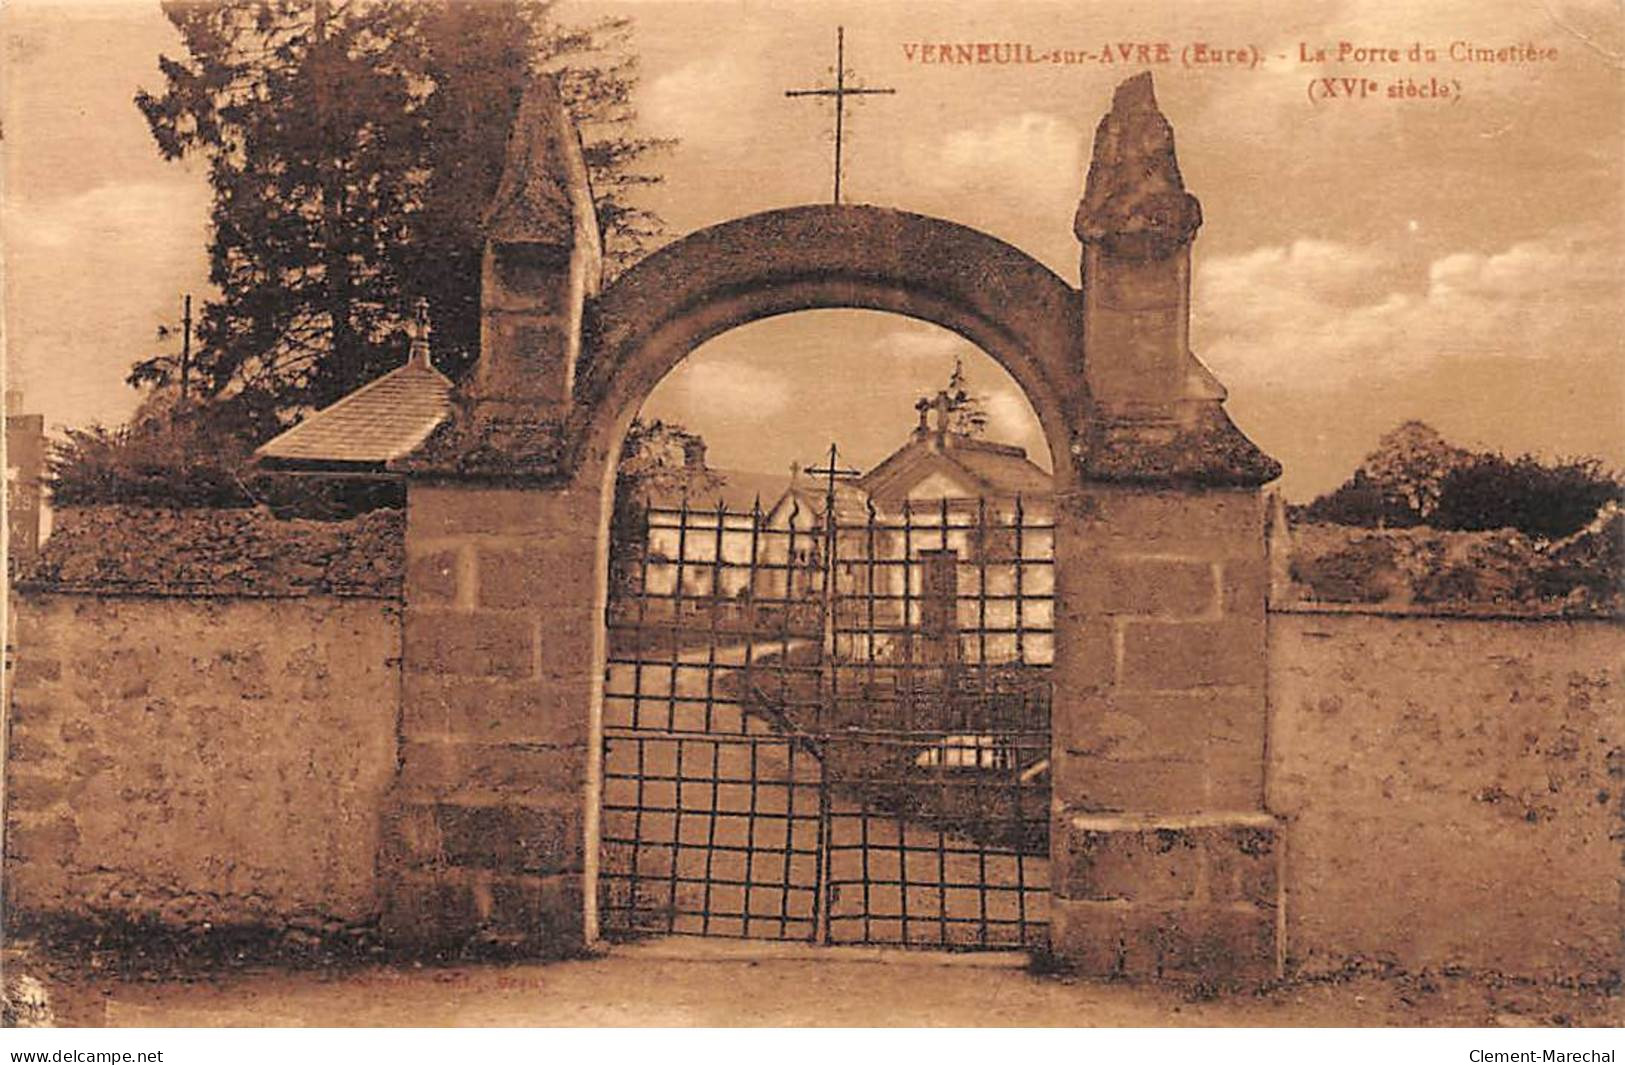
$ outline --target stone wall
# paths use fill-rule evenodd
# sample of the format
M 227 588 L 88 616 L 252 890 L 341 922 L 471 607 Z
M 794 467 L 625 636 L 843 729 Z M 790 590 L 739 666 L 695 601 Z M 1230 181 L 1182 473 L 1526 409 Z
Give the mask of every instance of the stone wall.
M 307 594 L 214 596 L 26 588 L 12 595 L 15 647 L 6 766 L 6 900 L 8 913 L 324 931 L 380 926 L 397 947 L 506 939 L 530 952 L 575 948 L 588 932 L 582 888 L 591 868 L 588 750 L 602 562 L 580 546 L 600 514 L 590 493 L 415 487 L 405 628 L 398 598 Z M 1620 837 L 1625 789 L 1625 627 L 1605 620 L 1432 617 L 1359 608 L 1273 609 L 1268 616 L 1268 733 L 1245 712 L 1265 683 L 1265 660 L 1223 654 L 1222 626 L 1262 623 L 1262 560 L 1243 534 L 1259 519 L 1256 500 L 1238 491 L 1178 502 L 1207 508 L 1196 522 L 1167 521 L 1171 500 L 1092 497 L 1099 516 L 1134 505 L 1150 531 L 1128 540 L 1101 532 L 1072 542 L 1066 590 L 1096 641 L 1095 675 L 1057 679 L 1087 692 L 1082 714 L 1055 721 L 1083 802 L 1059 817 L 1058 934 L 1096 969 L 1139 975 L 1274 971 L 1270 920 L 1285 899 L 1287 970 L 1318 973 L 1356 960 L 1605 980 L 1620 967 Z M 1165 649 L 1171 630 L 1209 636 L 1210 652 Z M 1201 910 L 1200 934 L 1181 934 L 1182 915 Z M 417 651 L 402 670 L 403 640 Z
M 1269 809 L 1287 819 L 1285 877 L 1289 967 L 1310 972 L 1336 968 L 1351 960 L 1389 962 L 1410 969 L 1456 965 L 1522 975 L 1618 979 L 1621 944 L 1621 826 L 1625 818 L 1625 628 L 1604 620 L 1467 619 L 1390 614 L 1271 612 L 1269 620 L 1271 719 L 1267 788 Z
M 23 560 L 15 576 L 18 586 L 96 594 L 280 596 L 323 595 L 396 598 L 400 597 L 405 519 L 400 509 L 380 509 L 344 521 L 280 520 L 263 508 L 210 508 L 176 509 L 111 505 L 65 507 L 56 512 L 53 532 L 37 556 Z
M 16 645 L 6 751 L 5 900 L 8 918 L 133 921 L 193 929 L 241 926 L 325 937 L 366 926 L 377 914 L 376 860 L 382 800 L 396 773 L 400 637 L 399 603 L 384 598 L 241 598 L 81 595 L 36 590 L 16 592 L 11 599 Z

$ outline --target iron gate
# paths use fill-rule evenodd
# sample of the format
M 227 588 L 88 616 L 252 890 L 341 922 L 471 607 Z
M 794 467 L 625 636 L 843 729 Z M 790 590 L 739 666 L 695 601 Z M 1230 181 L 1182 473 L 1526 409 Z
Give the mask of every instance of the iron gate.
M 1053 647 L 1053 521 L 1046 508 L 977 500 L 902 505 L 892 512 L 832 486 L 822 508 L 791 497 L 772 511 L 643 507 L 612 567 L 604 725 L 600 908 L 605 935 L 683 934 L 1001 950 L 1043 944 L 1047 932 L 1050 664 Z

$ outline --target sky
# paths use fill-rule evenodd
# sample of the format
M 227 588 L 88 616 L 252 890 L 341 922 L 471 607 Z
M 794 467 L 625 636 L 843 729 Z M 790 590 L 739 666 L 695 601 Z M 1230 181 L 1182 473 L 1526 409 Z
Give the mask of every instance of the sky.
M 1188 188 L 1202 201 L 1205 221 L 1194 247 L 1192 349 L 1228 387 L 1231 418 L 1285 465 L 1284 493 L 1300 500 L 1338 484 L 1389 427 L 1419 417 L 1461 445 L 1556 456 L 1591 454 L 1625 467 L 1625 353 L 1621 349 L 1625 260 L 1621 207 L 1625 15 L 1610 1 L 1479 0 L 1418 5 L 1380 0 L 1295 3 L 820 3 L 562 0 L 563 19 L 630 14 L 643 74 L 637 102 L 644 131 L 680 141 L 658 163 L 667 180 L 647 196 L 674 236 L 755 211 L 829 199 L 831 146 L 829 107 L 782 92 L 831 84 L 836 25 L 845 25 L 847 65 L 864 85 L 897 89 L 854 106 L 847 120 L 845 198 L 944 217 L 997 235 L 1077 284 L 1079 249 L 1071 227 L 1096 126 L 1116 83 L 1148 65 L 1097 59 L 1122 44 L 1168 45 L 1171 62 L 1150 64 Z M 122 420 L 140 397 L 121 383 L 131 361 L 154 352 L 156 327 L 178 320 L 182 292 L 206 294 L 207 189 L 199 163 L 161 161 L 131 99 L 138 88 L 161 89 L 156 57 L 179 43 L 154 2 L 10 0 L 3 13 L 5 320 L 8 379 L 53 426 Z M 881 460 L 914 425 L 913 399 L 941 385 L 958 356 L 990 409 L 993 434 L 1046 458 L 1029 406 L 993 360 L 937 327 L 875 312 L 817 311 L 754 323 L 700 347 L 650 397 L 645 412 L 681 421 L 708 438 L 713 465 L 773 471 L 819 456 L 833 439 L 859 467 Z M 923 64 L 922 44 L 985 40 L 1092 56 L 1084 62 L 1000 66 Z M 1555 58 L 1526 62 L 1452 62 L 1453 41 L 1491 50 L 1520 43 L 1557 51 Z M 1262 64 L 1188 67 L 1180 60 L 1191 45 L 1258 50 Z M 1310 98 L 1318 77 L 1370 77 L 1379 90 L 1365 99 Z M 1387 99 L 1386 88 L 1405 79 L 1451 85 L 1456 100 Z M 1340 43 L 1400 52 L 1400 61 L 1335 56 Z M 1410 59 L 1413 44 L 1442 54 Z

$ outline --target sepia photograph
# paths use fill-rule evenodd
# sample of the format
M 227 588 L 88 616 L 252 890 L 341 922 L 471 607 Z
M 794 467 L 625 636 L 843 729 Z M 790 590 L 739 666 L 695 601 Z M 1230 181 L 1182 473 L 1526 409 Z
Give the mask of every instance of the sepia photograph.
M 1625 948 L 1625 14 L 1618 0 L 1144 0 L 6 0 L 0 7 L 0 235 L 6 476 L 0 1002 L 9 1060 L 130 1062 L 540 1051 L 537 1041 L 308 1043 L 201 1029 L 1132 1028 L 1093 1052 L 1209 1056 L 1197 1029 L 1274 1029 L 1233 1060 L 1367 1060 L 1395 1046 L 1441 1061 L 1616 1061 Z M 1063 1047 L 1028 1035 L 973 1057 Z

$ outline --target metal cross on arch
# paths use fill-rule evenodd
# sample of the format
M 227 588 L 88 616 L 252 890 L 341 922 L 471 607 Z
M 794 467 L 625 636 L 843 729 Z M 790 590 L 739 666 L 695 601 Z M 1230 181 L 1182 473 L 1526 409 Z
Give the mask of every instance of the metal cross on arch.
M 844 133 L 844 109 L 847 96 L 860 95 L 895 94 L 896 88 L 877 88 L 847 87 L 846 82 L 846 69 L 844 63 L 844 27 L 837 27 L 837 61 L 835 66 L 836 84 L 834 88 L 785 90 L 786 97 L 833 97 L 835 104 L 835 140 L 833 202 L 838 205 L 841 201 L 842 167 L 842 152 Z

